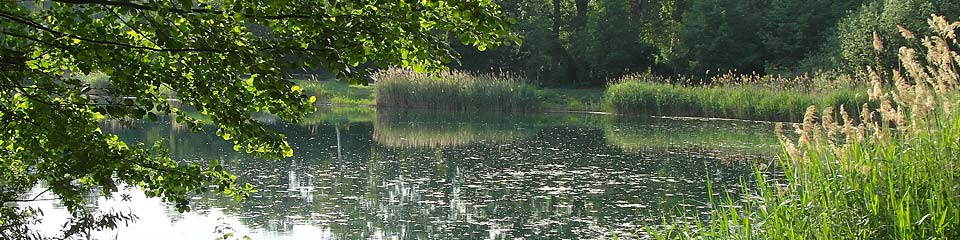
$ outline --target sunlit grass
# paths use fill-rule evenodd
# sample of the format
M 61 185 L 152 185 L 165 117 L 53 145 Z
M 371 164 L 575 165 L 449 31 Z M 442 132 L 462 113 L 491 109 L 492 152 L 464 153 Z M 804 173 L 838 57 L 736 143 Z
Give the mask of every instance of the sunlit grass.
M 330 80 L 321 81 L 299 80 L 295 80 L 296 84 L 303 88 L 304 93 L 310 96 L 316 96 L 317 102 L 322 104 L 345 105 L 374 105 L 376 102 L 375 92 L 373 87 L 354 84 L 350 84 L 344 81 Z

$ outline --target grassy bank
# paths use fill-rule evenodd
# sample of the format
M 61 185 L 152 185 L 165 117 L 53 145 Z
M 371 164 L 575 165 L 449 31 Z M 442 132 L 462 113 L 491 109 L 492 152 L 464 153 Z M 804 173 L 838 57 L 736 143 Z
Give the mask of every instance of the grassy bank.
M 303 88 L 305 94 L 317 97 L 317 103 L 321 104 L 344 105 L 365 105 L 370 106 L 376 103 L 374 88 L 370 86 L 356 85 L 351 85 L 344 81 L 337 81 L 333 79 L 319 81 L 303 80 L 294 80 L 295 83 Z
M 856 90 L 840 89 L 819 93 L 813 93 L 789 89 L 779 89 L 756 85 L 691 87 L 667 83 L 644 82 L 628 78 L 609 87 L 604 94 L 604 106 L 611 111 L 626 114 L 638 114 L 676 116 L 714 117 L 759 120 L 786 121 L 798 121 L 802 119 L 804 109 L 810 105 L 839 107 L 843 105 L 850 112 L 857 112 L 863 104 L 868 101 L 867 96 Z
M 957 56 L 957 37 L 945 34 L 939 39 L 929 39 L 927 56 L 922 56 L 910 49 L 902 49 L 900 57 L 905 73 L 888 72 L 886 81 L 894 83 L 890 90 L 881 90 L 879 73 L 871 78 L 877 87 L 869 92 L 871 98 L 880 102 L 879 109 L 867 109 L 858 124 L 849 117 L 835 119 L 831 110 L 819 114 L 811 107 L 806 113 L 798 139 L 781 137 L 783 152 L 780 163 L 783 177 L 770 177 L 760 173 L 756 174 L 757 187 L 744 193 L 743 201 L 715 200 L 712 218 L 693 222 L 675 222 L 671 228 L 655 230 L 651 234 L 660 239 L 960 239 L 960 144 L 960 115 L 956 111 L 959 64 L 948 59 Z M 934 18 L 932 27 L 942 33 L 954 33 L 960 23 L 948 24 L 943 20 Z M 929 67 L 916 59 L 931 59 Z
M 772 86 L 768 83 L 734 84 L 719 84 L 712 86 L 692 87 L 675 84 L 626 78 L 606 88 L 571 89 L 557 88 L 537 88 L 509 77 L 486 75 L 475 75 L 459 72 L 447 72 L 436 75 L 396 69 L 390 69 L 376 74 L 377 81 L 371 86 L 350 85 L 341 81 L 316 81 L 296 80 L 306 93 L 317 97 L 319 103 L 338 105 L 361 105 L 391 108 L 407 108 L 461 111 L 500 111 L 517 112 L 534 110 L 539 111 L 606 111 L 624 114 L 641 115 L 712 117 L 758 120 L 789 121 L 796 122 L 802 120 L 804 109 L 810 105 L 839 108 L 842 104 L 855 117 L 863 103 L 867 102 L 867 96 L 861 93 L 862 85 L 838 87 L 811 87 L 789 81 Z
M 475 75 L 459 72 L 445 72 L 438 75 L 434 75 L 399 69 L 389 69 L 377 73 L 374 78 L 378 81 L 374 84 L 377 97 L 376 102 L 377 106 L 382 107 L 417 108 L 463 111 L 482 110 L 519 111 L 538 109 L 542 106 L 542 96 L 535 87 L 528 85 L 509 77 L 486 75 Z

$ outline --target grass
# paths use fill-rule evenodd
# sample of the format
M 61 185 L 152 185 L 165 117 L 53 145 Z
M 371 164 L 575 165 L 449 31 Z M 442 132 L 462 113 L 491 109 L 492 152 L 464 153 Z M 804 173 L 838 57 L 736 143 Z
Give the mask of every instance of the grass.
M 376 103 L 378 107 L 414 108 L 437 109 L 459 111 L 490 110 L 509 111 L 523 111 L 541 108 L 543 97 L 535 87 L 523 83 L 508 76 L 476 75 L 453 71 L 435 75 L 400 69 L 388 69 L 375 74 Z
M 749 85 L 737 86 L 718 86 L 690 87 L 677 84 L 645 82 L 629 79 L 609 86 L 604 95 L 604 107 L 618 113 L 675 116 L 713 117 L 758 120 L 785 121 L 795 122 L 802 119 L 804 109 L 810 105 L 839 107 L 843 105 L 850 112 L 868 102 L 867 96 L 854 90 L 839 89 L 823 93 L 814 93 Z
M 893 82 L 890 90 L 882 90 L 880 74 L 872 73 L 870 78 L 876 87 L 869 92 L 870 98 L 879 102 L 881 107 L 874 109 L 866 108 L 858 124 L 841 111 L 842 120 L 835 121 L 833 111 L 825 110 L 819 117 L 815 108 L 807 108 L 797 141 L 781 136 L 782 150 L 780 161 L 782 176 L 774 177 L 758 171 L 755 178 L 757 186 L 743 193 L 742 201 L 734 201 L 732 197 L 713 200 L 715 207 L 711 218 L 692 222 L 669 222 L 668 227 L 650 230 L 651 237 L 660 239 L 960 239 L 960 116 L 954 108 L 960 103 L 957 96 L 958 62 L 947 60 L 957 55 L 957 37 L 950 34 L 941 34 L 940 38 L 925 38 L 928 56 L 920 56 L 912 49 L 900 49 L 900 59 L 905 73 L 890 71 L 888 82 Z M 930 22 L 936 33 L 955 33 L 960 23 L 949 24 L 941 17 L 934 16 Z M 926 64 L 916 59 L 930 59 Z
M 375 92 L 373 87 L 360 85 L 350 84 L 344 81 L 328 80 L 317 81 L 307 80 L 295 80 L 294 82 L 299 86 L 303 88 L 305 94 L 317 97 L 317 102 L 321 104 L 338 105 L 364 105 L 368 106 L 376 104 Z

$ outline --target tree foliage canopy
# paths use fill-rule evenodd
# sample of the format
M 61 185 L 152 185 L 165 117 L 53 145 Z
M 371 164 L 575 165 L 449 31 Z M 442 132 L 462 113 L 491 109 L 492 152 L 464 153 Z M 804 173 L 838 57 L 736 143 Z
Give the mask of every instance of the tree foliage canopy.
M 508 71 L 523 74 L 535 84 L 559 86 L 599 86 L 626 75 L 648 72 L 663 76 L 681 76 L 692 81 L 708 80 L 713 76 L 730 72 L 745 74 L 797 75 L 822 71 L 856 72 L 866 65 L 896 65 L 896 49 L 889 48 L 879 56 L 872 48 L 873 31 L 891 46 L 905 44 L 899 36 L 898 24 L 920 35 L 928 33 L 925 23 L 930 14 L 944 15 L 949 19 L 960 17 L 960 4 L 955 0 L 499 0 L 502 4 L 504 13 L 519 20 L 512 29 L 525 38 L 522 46 L 510 45 L 487 52 L 464 51 L 464 61 L 454 67 L 472 71 Z
M 125 142 L 99 128 L 102 121 L 157 118 L 164 115 L 176 116 L 176 121 L 199 131 L 198 121 L 183 114 L 179 106 L 189 106 L 210 119 L 218 128 L 216 134 L 235 144 L 235 149 L 265 158 L 283 158 L 293 154 L 283 135 L 273 133 L 252 118 L 252 114 L 266 112 L 293 123 L 314 109 L 314 99 L 303 96 L 301 88 L 282 78 L 286 69 L 322 67 L 359 82 L 358 64 L 397 65 L 435 71 L 457 56 L 447 42 L 450 36 L 481 50 L 516 38 L 508 32 L 508 20 L 501 15 L 498 5 L 488 0 L 426 1 L 373 1 L 186 0 L 170 1 L 148 0 L 51 0 L 47 1 L 0 1 L 0 160 L 0 238 L 21 238 L 30 235 L 28 226 L 36 212 L 14 204 L 34 198 L 23 194 L 38 186 L 58 197 L 73 216 L 62 234 L 67 235 L 113 226 L 130 215 L 99 213 L 83 208 L 83 194 L 95 189 L 106 196 L 125 186 L 138 186 L 149 195 L 174 203 L 179 211 L 189 210 L 188 193 L 215 190 L 240 198 L 252 189 L 242 185 L 216 163 L 184 165 L 167 157 L 162 147 Z M 110 78 L 108 86 L 93 86 L 78 79 L 90 73 L 102 73 Z M 168 96 L 160 92 L 171 91 L 177 104 Z

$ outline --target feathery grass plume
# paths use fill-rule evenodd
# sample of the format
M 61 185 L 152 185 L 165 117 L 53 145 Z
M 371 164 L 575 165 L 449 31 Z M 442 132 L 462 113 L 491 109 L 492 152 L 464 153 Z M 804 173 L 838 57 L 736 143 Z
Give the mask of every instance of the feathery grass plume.
M 779 122 L 775 124 L 775 128 L 774 131 L 778 138 L 785 138 L 785 136 L 783 134 L 783 123 Z
M 900 24 L 895 25 L 903 38 L 910 40 L 915 38 L 912 32 L 906 28 L 902 25 Z
M 911 104 L 915 102 L 915 91 L 913 91 L 913 86 L 907 83 L 898 70 L 893 70 L 893 76 L 892 74 L 897 91 L 893 93 L 895 102 L 907 102 Z
M 958 77 L 956 69 L 953 64 L 957 58 L 957 52 L 952 52 L 946 40 L 942 38 L 934 38 L 923 42 L 925 46 L 929 49 L 927 55 L 927 62 L 932 63 L 927 66 L 929 72 L 937 74 L 937 75 L 945 78 L 943 82 L 948 84 L 949 89 L 955 89 L 958 85 Z
M 869 133 L 868 134 L 868 129 L 875 129 L 876 125 L 874 121 L 874 117 L 875 111 L 871 110 L 868 104 L 863 104 L 860 111 L 861 117 L 861 122 L 858 127 L 857 135 L 858 142 L 864 142 Z
M 875 51 L 879 54 L 883 52 L 884 50 L 884 45 L 882 40 L 878 32 L 874 31 L 873 34 L 873 47 Z
M 798 147 L 792 140 L 788 138 L 784 138 L 783 144 L 785 151 L 791 162 L 791 164 L 796 165 L 801 164 L 795 161 L 801 160 L 805 160 L 806 156 L 805 152 L 800 150 L 803 147 Z
M 852 143 L 856 140 L 856 127 L 854 124 L 852 119 L 849 114 L 846 110 L 844 106 L 840 106 L 840 113 L 842 117 L 843 124 L 842 125 L 842 130 L 844 137 L 845 135 L 845 140 L 844 145 L 848 145 Z
M 807 109 L 804 115 L 803 122 L 801 127 L 800 136 L 798 142 L 798 146 L 801 148 L 808 146 L 813 143 L 818 142 L 817 125 L 816 113 L 817 109 L 815 105 L 810 105 Z
M 925 82 L 932 85 L 939 92 L 944 91 L 945 85 L 942 83 L 930 77 L 927 73 L 924 66 L 916 59 L 916 52 L 913 48 L 901 47 L 899 50 L 899 59 L 902 65 L 907 72 L 910 78 L 911 78 L 916 82 Z M 924 39 L 925 42 L 928 39 Z
M 834 147 L 836 146 L 836 135 L 839 129 L 839 127 L 833 118 L 834 111 L 833 107 L 828 107 L 824 109 L 824 110 L 821 116 L 821 124 L 826 134 L 827 142 L 830 145 Z
M 935 32 L 941 36 L 953 40 L 953 44 L 960 44 L 957 41 L 957 29 L 960 28 L 960 21 L 956 22 L 950 22 L 943 16 L 932 14 L 930 19 L 928 19 L 928 23 Z
M 879 100 L 880 97 L 883 93 L 882 85 L 882 81 L 878 73 L 871 67 L 867 65 L 867 70 L 869 74 L 870 78 L 870 82 L 871 82 L 873 87 L 869 90 L 868 95 L 870 100 L 873 101 Z
M 886 94 L 881 96 L 880 101 L 880 107 L 879 111 L 880 115 L 880 122 L 879 126 L 884 128 L 897 127 L 895 126 L 890 126 L 889 123 L 897 123 L 898 114 L 888 94 Z M 874 136 L 873 137 L 877 139 L 883 139 L 885 133 L 884 129 L 877 129 L 873 132 Z
M 873 112 L 870 108 L 868 104 L 866 104 L 866 103 L 862 105 L 861 110 L 861 125 L 866 124 L 872 124 L 873 122 Z

